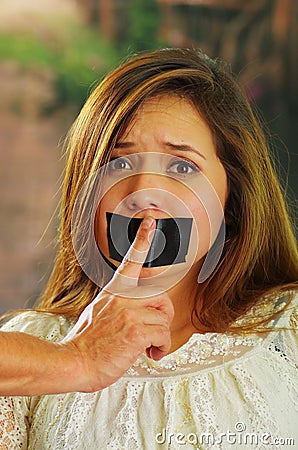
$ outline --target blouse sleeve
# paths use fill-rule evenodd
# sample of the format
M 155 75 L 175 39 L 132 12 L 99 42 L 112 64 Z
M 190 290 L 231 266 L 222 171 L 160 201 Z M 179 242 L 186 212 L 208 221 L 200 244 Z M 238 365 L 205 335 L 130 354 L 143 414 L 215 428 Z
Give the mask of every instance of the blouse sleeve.
M 20 449 L 25 450 L 28 446 L 28 437 L 30 428 L 30 424 L 34 406 L 38 400 L 38 397 L 30 397 L 17 396 L 13 397 L 0 397 L 0 450 L 11 450 Z M 36 336 L 42 339 L 56 342 L 62 339 L 67 332 L 68 328 L 68 323 L 64 318 L 50 314 L 44 314 L 31 311 L 18 315 L 1 327 L 1 331 L 9 332 L 14 331 L 22 332 Z

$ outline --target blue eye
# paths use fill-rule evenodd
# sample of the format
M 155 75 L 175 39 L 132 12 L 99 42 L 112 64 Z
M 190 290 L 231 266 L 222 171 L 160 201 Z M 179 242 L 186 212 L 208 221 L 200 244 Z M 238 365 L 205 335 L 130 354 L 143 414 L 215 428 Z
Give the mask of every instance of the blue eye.
M 172 163 L 167 171 L 168 173 L 172 173 L 180 175 L 188 175 L 190 174 L 197 173 L 200 171 L 198 167 L 194 164 L 185 160 L 177 160 L 179 161 L 175 161 Z
M 126 158 L 122 157 L 118 157 L 111 160 L 110 159 L 109 166 L 109 170 L 114 171 L 132 170 L 132 167 L 130 163 Z

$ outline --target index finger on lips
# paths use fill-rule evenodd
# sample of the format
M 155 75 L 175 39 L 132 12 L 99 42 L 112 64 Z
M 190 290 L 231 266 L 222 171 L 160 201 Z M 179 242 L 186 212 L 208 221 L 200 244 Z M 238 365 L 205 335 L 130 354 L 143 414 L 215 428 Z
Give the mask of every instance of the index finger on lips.
M 127 287 L 133 286 L 137 286 L 142 267 L 146 259 L 154 234 L 152 232 L 155 228 L 155 221 L 152 217 L 148 216 L 143 219 L 132 244 L 115 273 L 111 282 L 114 284 L 120 282 Z

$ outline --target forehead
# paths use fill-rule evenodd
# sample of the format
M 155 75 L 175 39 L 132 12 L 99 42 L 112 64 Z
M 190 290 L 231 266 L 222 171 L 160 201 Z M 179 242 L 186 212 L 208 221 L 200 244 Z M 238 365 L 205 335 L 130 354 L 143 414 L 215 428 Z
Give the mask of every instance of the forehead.
M 202 117 L 191 101 L 183 97 L 173 94 L 162 94 L 146 99 L 139 107 L 125 128 L 121 138 L 125 140 L 131 137 L 136 137 L 141 133 L 149 134 L 154 132 L 159 134 L 161 138 L 166 138 L 167 133 L 180 136 L 181 138 L 186 137 L 188 133 L 205 133 L 210 134 L 210 130 Z
M 170 108 L 185 108 L 195 110 L 190 101 L 186 98 L 182 96 L 175 94 L 162 94 L 147 98 L 143 101 L 141 105 L 138 109 L 137 113 L 142 114 L 140 113 L 161 112 L 166 112 Z

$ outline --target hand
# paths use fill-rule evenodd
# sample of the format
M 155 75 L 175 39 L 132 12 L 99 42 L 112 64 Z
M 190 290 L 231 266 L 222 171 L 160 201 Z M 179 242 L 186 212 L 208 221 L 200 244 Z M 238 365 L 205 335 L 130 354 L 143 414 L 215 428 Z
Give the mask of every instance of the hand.
M 93 391 L 109 386 L 121 377 L 144 351 L 155 360 L 159 360 L 169 352 L 171 346 L 170 325 L 174 315 L 173 305 L 167 293 L 159 293 L 154 295 L 154 287 L 149 289 L 139 286 L 139 277 L 151 243 L 155 223 L 153 219 L 147 217 L 142 222 L 135 239 L 123 261 L 116 271 L 112 279 L 88 307 L 84 310 L 75 326 L 62 342 L 81 360 L 81 366 L 86 378 L 82 391 Z

